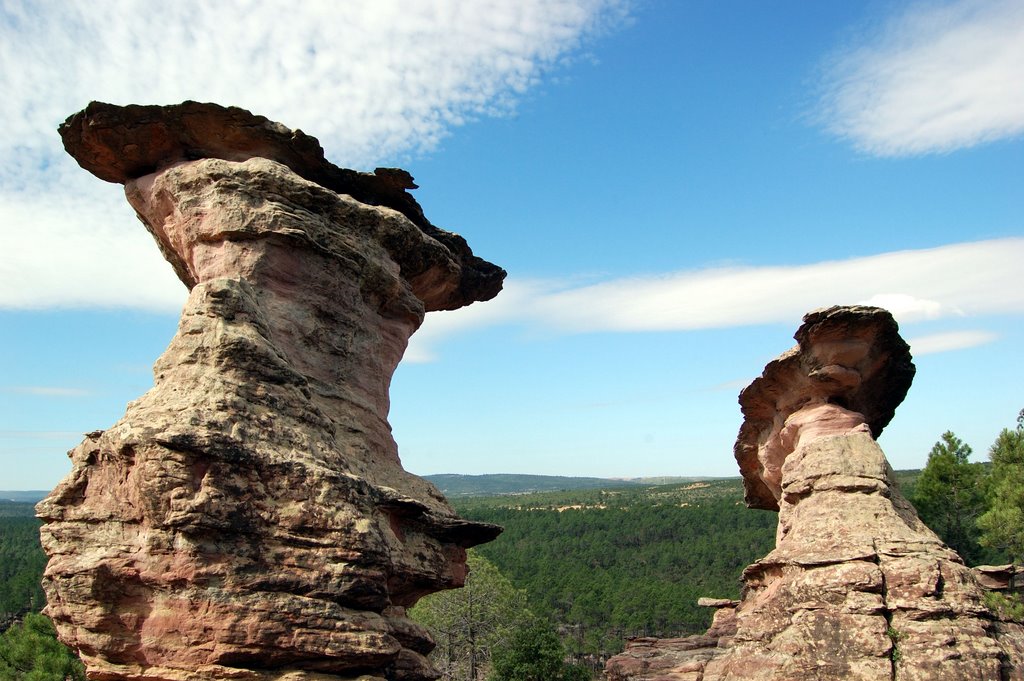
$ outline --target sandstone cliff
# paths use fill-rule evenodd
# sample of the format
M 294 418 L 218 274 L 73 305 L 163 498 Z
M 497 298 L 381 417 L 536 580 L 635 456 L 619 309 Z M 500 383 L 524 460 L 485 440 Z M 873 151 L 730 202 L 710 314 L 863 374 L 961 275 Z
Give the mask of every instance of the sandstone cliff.
M 914 373 L 909 351 L 889 313 L 875 307 L 838 307 L 809 313 L 796 335 L 799 345 L 768 365 L 762 375 L 740 394 L 744 419 L 735 448 L 750 506 L 779 510 L 776 549 L 743 571 L 743 597 L 739 604 L 721 603 L 711 631 L 705 636 L 661 642 L 637 641 L 608 665 L 609 680 L 689 681 L 843 679 L 954 680 L 958 679 L 1024 679 L 1024 627 L 999 620 L 984 607 L 982 590 L 973 572 L 922 523 L 894 483 L 892 471 L 875 440 L 907 392 Z
M 474 256 L 462 238 L 432 226 L 406 190 L 415 186 L 405 171 L 381 169 L 371 174 L 339 169 L 326 161 L 317 140 L 239 109 L 189 102 L 173 107 L 122 107 L 93 103 L 60 126 L 65 148 L 83 167 L 107 181 L 124 183 L 128 199 L 189 292 L 176 336 L 154 366 L 155 384 L 109 429 L 91 433 L 71 454 L 74 470 L 37 508 L 48 562 L 44 580 L 50 614 L 62 640 L 80 652 L 91 679 L 149 681 L 228 679 L 247 680 L 430 679 L 436 676 L 424 656 L 433 646 L 427 631 L 405 618 L 405 609 L 425 594 L 464 583 L 465 548 L 494 538 L 501 528 L 458 519 L 436 487 L 404 471 L 387 421 L 390 378 L 425 311 L 452 309 L 495 296 L 505 271 Z

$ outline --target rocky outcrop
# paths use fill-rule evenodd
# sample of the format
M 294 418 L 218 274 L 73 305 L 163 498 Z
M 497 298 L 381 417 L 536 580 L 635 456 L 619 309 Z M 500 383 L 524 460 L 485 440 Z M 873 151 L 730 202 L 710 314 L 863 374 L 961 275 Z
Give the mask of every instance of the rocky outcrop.
M 1008 591 L 1012 588 L 1015 589 L 1024 584 L 1024 568 L 1013 564 L 1006 564 L 997 566 L 989 565 L 982 565 L 972 568 L 979 583 L 983 588 L 993 591 Z
M 799 345 L 776 360 L 739 397 L 744 416 L 735 451 L 743 475 L 749 506 L 779 509 L 776 549 L 743 571 L 743 598 L 733 614 L 735 631 L 690 639 L 690 665 L 671 667 L 654 661 L 670 653 L 651 654 L 651 645 L 643 645 L 647 671 L 612 678 L 706 681 L 744 680 L 875 679 L 923 680 L 1024 678 L 1024 660 L 1020 653 L 1024 632 L 1019 624 L 1000 621 L 985 607 L 982 590 L 973 572 L 920 521 L 893 481 L 893 473 L 875 439 L 907 391 L 914 372 L 908 349 L 889 313 L 873 307 L 836 307 L 809 313 L 796 335 Z M 608 668 L 625 667 L 624 661 L 613 659 Z M 622 657 L 634 657 L 635 643 Z
M 740 393 L 740 402 L 744 419 L 733 451 L 742 474 L 748 507 L 779 510 L 783 462 L 798 447 L 800 436 L 807 440 L 826 434 L 862 430 L 876 439 L 891 420 L 897 407 L 905 397 L 915 373 L 908 346 L 900 337 L 895 322 L 886 310 L 859 306 L 830 308 L 809 313 L 795 335 L 798 345 L 767 365 L 762 375 Z
M 474 256 L 461 238 L 430 225 L 406 189 L 414 186 L 405 171 L 383 170 L 370 174 L 339 169 L 327 162 L 315 139 L 239 109 L 192 103 L 168 107 L 119 107 L 94 103 L 60 127 L 66 149 L 86 168 L 103 179 L 124 183 L 127 197 L 190 292 L 176 336 L 154 367 L 155 383 L 110 429 L 90 433 L 74 451 L 72 473 L 37 507 L 48 564 L 44 579 L 50 614 L 62 640 L 80 652 L 92 679 L 146 681 L 252 680 L 429 679 L 437 676 L 424 657 L 433 645 L 427 632 L 406 618 L 404 610 L 425 594 L 464 583 L 466 548 L 494 538 L 501 528 L 459 519 L 434 485 L 404 471 L 387 421 L 389 379 L 426 310 L 453 309 L 498 294 L 504 271 Z
M 606 666 L 605 675 L 607 681 L 631 681 L 638 678 L 647 681 L 701 681 L 707 663 L 719 654 L 719 644 L 736 634 L 736 608 L 740 602 L 727 599 L 700 598 L 697 605 L 716 608 L 710 628 L 702 635 L 664 639 L 645 637 L 629 639 L 624 653 L 610 658 Z

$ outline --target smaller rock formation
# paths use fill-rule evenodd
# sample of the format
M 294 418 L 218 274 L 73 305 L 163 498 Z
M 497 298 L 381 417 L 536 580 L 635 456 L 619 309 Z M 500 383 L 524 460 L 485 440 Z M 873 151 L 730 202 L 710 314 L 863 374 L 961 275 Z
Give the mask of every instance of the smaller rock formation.
M 1024 585 L 1024 568 L 1011 564 L 997 566 L 989 565 L 974 566 L 973 570 L 978 583 L 984 588 L 991 591 L 1008 591 L 1012 588 L 1019 588 Z
M 744 418 L 735 447 L 749 506 L 780 511 L 776 549 L 743 571 L 743 597 L 736 609 L 723 610 L 708 635 L 668 643 L 634 642 L 607 666 L 612 681 L 768 681 L 826 679 L 901 680 L 1024 679 L 1024 627 L 1000 620 L 984 606 L 983 593 L 973 572 L 920 521 L 895 484 L 892 472 L 876 439 L 905 395 L 915 372 L 908 348 L 890 314 L 882 309 L 856 306 L 830 308 L 809 313 L 797 333 L 798 346 L 767 365 L 763 374 L 739 395 Z
M 740 602 L 729 599 L 699 598 L 698 606 L 715 608 L 711 626 L 705 634 L 677 638 L 661 639 L 650 637 L 640 637 L 629 640 L 625 652 L 610 659 L 606 665 L 605 674 L 607 681 L 701 681 L 707 663 L 719 653 L 719 643 L 736 635 L 736 609 Z
M 740 402 L 744 418 L 734 449 L 744 483 L 748 507 L 778 511 L 782 488 L 782 466 L 788 456 L 799 447 L 800 440 L 860 430 L 877 439 L 908 391 L 915 373 L 908 346 L 898 335 L 898 328 L 888 313 L 880 308 L 849 307 L 820 310 L 809 313 L 795 335 L 798 345 L 768 364 L 762 375 L 740 393 Z
M 425 657 L 434 645 L 427 631 L 405 617 L 406 609 L 427 593 L 464 584 L 466 548 L 495 538 L 500 527 L 460 520 L 434 485 L 403 470 L 387 419 L 391 376 L 427 310 L 450 310 L 495 296 L 505 271 L 473 255 L 462 238 L 432 226 L 406 190 L 415 186 L 403 170 L 360 173 L 331 165 L 315 139 L 239 109 L 188 102 L 169 107 L 92 104 L 60 126 L 66 150 L 85 168 L 107 181 L 123 183 L 129 201 L 190 293 L 176 335 L 154 367 L 155 384 L 108 430 L 92 432 L 72 453 L 72 473 L 37 507 L 48 564 L 44 578 L 48 607 L 61 639 L 80 653 L 91 679 L 106 681 L 423 681 L 438 676 Z

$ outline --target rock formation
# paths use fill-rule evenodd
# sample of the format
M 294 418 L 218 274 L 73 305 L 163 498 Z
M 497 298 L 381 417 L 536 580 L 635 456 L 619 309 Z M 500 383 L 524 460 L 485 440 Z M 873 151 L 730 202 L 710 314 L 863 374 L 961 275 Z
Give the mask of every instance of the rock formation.
M 973 572 L 920 521 L 893 481 L 893 473 L 875 440 L 905 395 L 915 372 L 908 349 L 888 311 L 866 307 L 836 307 L 809 313 L 796 335 L 799 345 L 772 362 L 739 397 L 744 417 L 735 449 L 750 507 L 779 510 L 776 549 L 743 571 L 743 598 L 735 609 L 724 603 L 709 634 L 658 647 L 645 640 L 609 662 L 607 675 L 614 681 L 641 679 L 683 681 L 851 679 L 877 680 L 1024 679 L 1024 627 L 1000 620 L 984 606 L 983 593 Z
M 316 139 L 238 109 L 188 102 L 170 107 L 91 104 L 60 127 L 66 150 L 87 170 L 108 181 L 124 183 L 128 199 L 190 293 L 176 335 L 154 367 L 155 383 L 113 427 L 91 433 L 71 454 L 74 470 L 37 508 L 49 561 L 43 581 L 60 638 L 81 653 L 91 679 L 134 681 L 428 679 L 437 677 L 424 656 L 433 646 L 428 633 L 405 617 L 405 609 L 425 594 L 464 583 L 466 548 L 494 538 L 501 528 L 459 519 L 436 488 L 402 469 L 387 420 L 389 379 L 426 311 L 454 309 L 498 294 L 505 271 L 474 256 L 462 238 L 432 226 L 406 189 L 415 187 L 405 171 L 382 168 L 371 174 L 340 169 L 327 162 Z

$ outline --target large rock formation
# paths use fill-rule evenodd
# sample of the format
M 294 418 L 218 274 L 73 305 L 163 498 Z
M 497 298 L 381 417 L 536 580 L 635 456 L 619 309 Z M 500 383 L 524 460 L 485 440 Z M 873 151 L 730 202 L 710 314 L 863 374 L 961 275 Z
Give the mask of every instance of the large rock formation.
M 38 507 L 44 548 L 50 557 L 43 582 L 60 638 L 81 653 L 92 679 L 146 681 L 252 680 L 429 679 L 437 676 L 423 656 L 433 647 L 428 633 L 405 617 L 405 609 L 425 594 L 464 583 L 465 548 L 494 538 L 501 528 L 460 520 L 434 486 L 402 469 L 387 420 L 389 379 L 426 310 L 454 309 L 498 294 L 505 271 L 474 256 L 462 238 L 432 226 L 405 189 L 415 187 L 404 170 L 357 173 L 330 165 L 315 139 L 239 109 L 191 103 L 168 107 L 120 107 L 95 103 L 67 120 L 60 130 L 67 152 L 101 179 L 125 184 L 126 196 L 189 291 L 177 334 L 155 366 L 155 385 L 109 430 L 92 432 L 71 454 L 74 470 Z
M 710 633 L 657 649 L 647 641 L 608 663 L 609 678 L 708 681 L 740 680 L 879 679 L 920 680 L 1024 678 L 1024 629 L 1018 624 L 1001 621 L 984 606 L 983 593 L 972 571 L 921 522 L 894 483 L 892 471 L 875 440 L 910 386 L 914 371 L 908 348 L 890 314 L 876 307 L 836 307 L 809 313 L 796 335 L 799 345 L 776 360 L 739 397 L 745 419 L 734 450 L 744 477 L 748 505 L 780 511 L 776 549 L 743 571 L 743 598 L 737 607 L 723 606 Z

